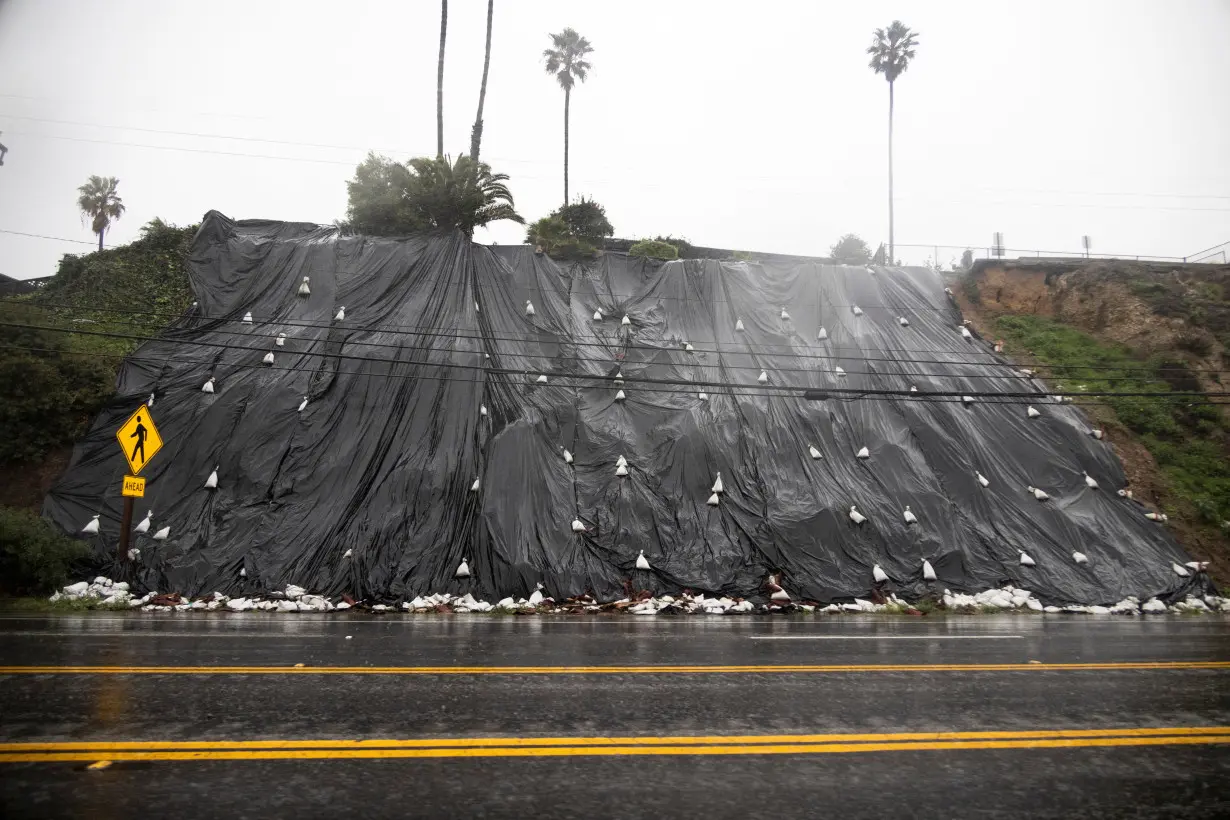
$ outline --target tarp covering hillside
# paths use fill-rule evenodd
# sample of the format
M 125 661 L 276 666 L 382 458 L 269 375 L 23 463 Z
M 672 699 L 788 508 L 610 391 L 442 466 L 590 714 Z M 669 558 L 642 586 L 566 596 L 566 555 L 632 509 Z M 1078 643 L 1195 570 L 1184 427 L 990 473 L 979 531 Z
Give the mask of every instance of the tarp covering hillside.
M 828 601 L 870 594 L 876 565 L 889 577 L 880 587 L 910 598 L 932 590 L 978 591 L 1010 582 L 1052 602 L 1094 603 L 1171 593 L 1194 581 L 1174 572 L 1187 558 L 1161 525 L 1145 518 L 1145 507 L 1115 494 L 1126 482 L 1118 460 L 1079 410 L 1052 397 L 1000 398 L 991 395 L 1046 390 L 969 336 L 937 273 L 924 269 L 696 260 L 659 263 L 610 254 L 586 265 L 558 264 L 527 246 L 484 247 L 458 235 L 389 239 L 343 236 L 333 227 L 232 219 L 208 214 L 193 245 L 189 269 L 198 304 L 125 361 L 115 399 L 76 448 L 70 467 L 46 500 L 45 515 L 71 534 L 100 514 L 97 555 L 108 561 L 117 547 L 125 463 L 114 432 L 147 399 L 165 445 L 142 472 L 149 482 L 133 523 L 152 511 L 152 524 L 132 542 L 140 552 L 127 574 L 162 591 L 248 593 L 296 584 L 321 593 L 391 600 L 435 592 L 471 592 L 488 600 L 529 593 L 539 581 L 556 599 L 590 591 L 602 600 L 620 597 L 626 588 L 761 596 L 771 572 L 796 600 Z M 803 397 L 803 388 L 835 391 L 822 401 Z M 464 558 L 472 575 L 454 577 Z M 724 492 L 711 500 L 719 471 Z M 938 579 L 924 580 L 924 559 Z

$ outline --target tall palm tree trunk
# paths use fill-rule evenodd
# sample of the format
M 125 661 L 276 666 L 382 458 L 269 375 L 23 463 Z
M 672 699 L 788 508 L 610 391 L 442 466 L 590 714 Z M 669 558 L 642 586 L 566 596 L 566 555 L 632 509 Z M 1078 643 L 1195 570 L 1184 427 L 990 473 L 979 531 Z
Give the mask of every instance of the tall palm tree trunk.
M 100 230 L 98 233 L 98 249 L 100 252 L 104 249 L 103 244 L 104 232 Z
M 492 21 L 494 0 L 488 0 L 486 39 L 485 56 L 476 120 L 472 131 L 471 148 L 471 158 L 478 161 L 483 128 L 483 114 L 487 85 L 491 51 Z
M 564 134 L 565 139 L 564 150 L 564 206 L 568 205 L 569 201 L 569 127 L 570 105 L 570 89 L 565 89 L 565 111 Z
M 448 0 L 441 0 L 442 7 L 438 67 L 437 96 L 437 157 L 443 157 L 443 86 L 447 17 Z
M 895 265 L 894 224 L 893 166 L 893 123 L 894 89 L 893 83 L 889 82 L 890 99 L 888 131 L 889 135 L 888 144 L 888 170 L 889 192 L 889 265 Z

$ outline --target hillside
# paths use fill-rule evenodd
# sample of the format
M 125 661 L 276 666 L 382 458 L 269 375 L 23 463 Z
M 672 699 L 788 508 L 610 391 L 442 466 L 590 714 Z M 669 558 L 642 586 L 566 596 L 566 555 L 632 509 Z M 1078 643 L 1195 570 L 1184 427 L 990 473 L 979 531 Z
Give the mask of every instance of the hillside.
M 953 288 L 960 306 L 984 336 L 1005 339 L 1005 352 L 1022 364 L 1073 368 L 1050 371 L 1054 389 L 1075 395 L 1093 391 L 1146 392 L 1183 391 L 1226 392 L 1230 370 L 1230 265 L 1170 265 L 1102 260 L 1025 260 L 981 261 Z M 1230 574 L 1230 406 L 1142 397 L 1081 402 L 1089 414 L 1100 421 L 1122 460 L 1137 498 L 1171 515 L 1170 527 L 1193 555 L 1212 562 L 1211 573 L 1225 583 Z
M 114 392 L 116 376 L 123 357 L 139 344 L 139 339 L 154 334 L 191 303 L 185 256 L 196 226 L 174 227 L 156 220 L 143 229 L 141 238 L 130 244 L 99 252 L 63 256 L 55 277 L 38 291 L 5 296 L 0 302 L 0 392 L 6 399 L 0 406 L 0 426 L 8 433 L 0 439 L 0 505 L 37 508 L 54 480 L 66 467 L 72 443 L 84 433 L 92 420 Z M 70 334 L 36 328 L 59 328 L 111 335 Z

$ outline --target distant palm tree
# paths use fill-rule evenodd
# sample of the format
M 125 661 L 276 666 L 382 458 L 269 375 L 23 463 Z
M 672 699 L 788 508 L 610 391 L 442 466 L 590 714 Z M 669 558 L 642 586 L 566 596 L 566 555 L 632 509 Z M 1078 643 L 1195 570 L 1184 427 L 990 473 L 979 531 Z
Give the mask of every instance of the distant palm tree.
M 892 147 L 894 84 L 899 75 L 907 69 L 909 63 L 914 57 L 917 44 L 916 33 L 899 21 L 893 21 L 887 29 L 877 29 L 873 35 L 873 42 L 866 52 L 872 56 L 869 66 L 876 74 L 884 74 L 889 86 L 889 232 L 888 255 L 890 260 L 895 259 L 893 205 L 893 178 Z
M 437 157 L 443 157 L 443 85 L 445 58 L 445 50 L 447 23 L 447 0 L 441 0 L 441 17 L 437 88 Z
M 119 179 L 112 177 L 102 177 L 91 175 L 86 184 L 79 187 L 79 197 L 77 203 L 81 211 L 84 223 L 85 216 L 91 218 L 91 230 L 98 235 L 99 251 L 103 251 L 103 237 L 112 222 L 118 220 L 126 210 L 117 192 Z
M 543 51 L 545 69 L 548 74 L 554 74 L 565 92 L 564 153 L 564 205 L 569 204 L 568 175 L 570 98 L 570 94 L 577 78 L 584 82 L 592 65 L 584 58 L 594 50 L 588 40 L 580 35 L 573 28 L 565 28 L 563 32 L 549 35 L 552 39 L 554 47 Z
M 472 132 L 470 157 L 478 161 L 483 128 L 483 112 L 487 87 L 488 73 L 490 63 L 493 8 L 494 0 L 488 0 L 486 36 L 485 56 L 476 121 L 473 127 Z

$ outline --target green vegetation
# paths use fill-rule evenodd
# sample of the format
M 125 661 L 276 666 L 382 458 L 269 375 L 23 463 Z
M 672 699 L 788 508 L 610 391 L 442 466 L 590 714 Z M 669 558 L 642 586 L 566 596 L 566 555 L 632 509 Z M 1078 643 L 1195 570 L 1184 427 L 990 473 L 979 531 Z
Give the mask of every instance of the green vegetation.
M 675 246 L 666 242 L 655 240 L 643 240 L 632 245 L 627 252 L 630 257 L 648 258 L 668 261 L 679 258 L 679 249 Z
M 531 225 L 528 230 L 526 241 L 555 259 L 574 260 L 590 258 L 596 256 L 605 238 L 613 235 L 614 229 L 607 217 L 604 208 L 593 200 L 582 197 L 578 202 L 559 208 Z
M 850 233 L 842 236 L 835 245 L 830 248 L 830 255 L 837 264 L 854 265 L 864 265 L 870 263 L 872 259 L 872 254 L 866 242 L 855 234 Z
M 91 222 L 91 230 L 98 235 L 99 251 L 103 251 L 103 237 L 110 224 L 120 218 L 126 210 L 117 192 L 119 179 L 112 177 L 102 177 L 91 175 L 86 184 L 79 187 L 78 207 L 81 211 L 83 219 L 89 218 Z
M 1175 275 L 1160 277 L 1130 270 L 1114 274 L 1113 278 L 1124 282 L 1132 293 L 1146 303 L 1154 313 L 1162 317 L 1182 319 L 1195 329 L 1181 344 L 1187 350 L 1201 356 L 1208 355 L 1212 346 L 1206 333 L 1216 337 L 1225 348 L 1230 349 L 1230 273 L 1223 270 L 1211 270 L 1198 281 L 1187 281 Z
M 570 95 L 577 79 L 584 82 L 592 66 L 585 58 L 594 50 L 588 40 L 570 27 L 557 34 L 550 34 L 553 47 L 543 51 L 544 66 L 547 73 L 555 76 L 565 95 L 564 138 L 564 204 L 569 205 L 569 141 Z
M 370 152 L 368 156 L 356 169 L 356 177 L 347 184 L 349 198 L 348 219 L 355 231 L 371 235 L 403 235 L 436 229 L 456 229 L 471 235 L 475 228 L 500 220 L 525 221 L 515 212 L 512 194 L 506 185 L 507 175 L 494 173 L 488 165 L 462 154 L 454 163 L 447 158 L 414 158 L 403 164 Z
M 191 297 L 184 259 L 196 226 L 181 228 L 156 220 L 143 228 L 141 238 L 129 245 L 85 255 L 63 257 L 57 276 L 36 294 L 0 302 L 0 396 L 0 427 L 8 432 L 0 440 L 0 464 L 30 464 L 45 458 L 51 450 L 69 445 L 84 434 L 91 421 L 113 393 L 116 373 L 122 357 L 188 307 Z M 65 332 L 70 330 L 121 334 L 132 338 L 117 338 Z M 134 305 L 147 312 L 133 314 Z
M 1142 397 L 1109 397 L 1103 399 L 1119 423 L 1138 436 L 1157 462 L 1168 490 L 1182 508 L 1174 511 L 1213 527 L 1230 518 L 1230 427 L 1217 407 L 1205 402 L 1146 396 Z M 1182 362 L 1158 358 L 1144 360 L 1135 357 L 1125 348 L 1100 343 L 1088 335 L 1045 318 L 1034 316 L 1004 316 L 995 321 L 997 332 L 1020 349 L 1027 350 L 1041 364 L 1062 366 L 1048 382 L 1056 392 L 1080 398 L 1081 392 L 1108 391 L 1131 393 L 1156 393 L 1199 390 L 1199 383 Z
M 0 507 L 0 582 L 4 592 L 12 594 L 28 594 L 54 591 L 66 582 L 73 565 L 87 556 L 90 550 L 85 544 L 63 535 L 32 511 Z

